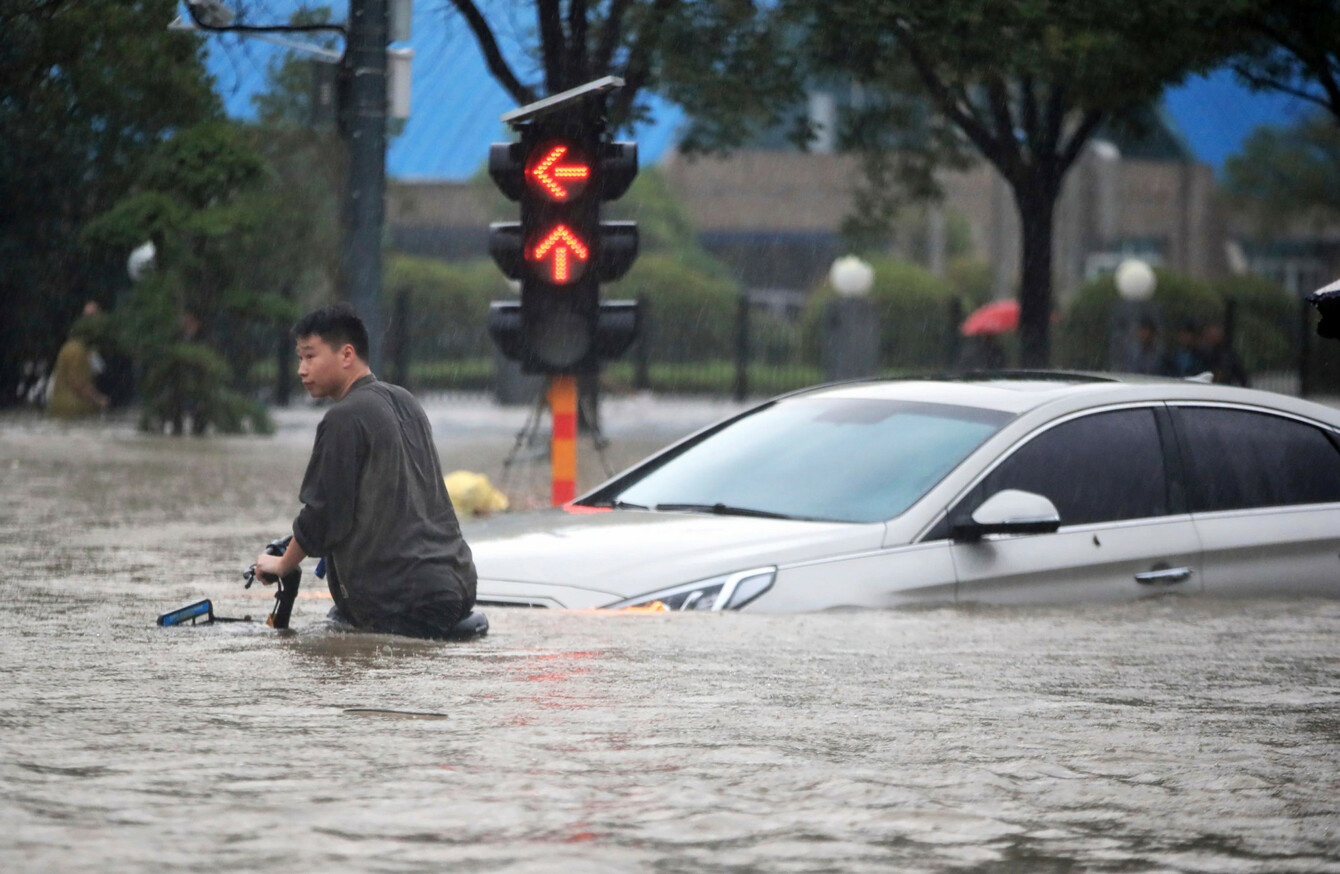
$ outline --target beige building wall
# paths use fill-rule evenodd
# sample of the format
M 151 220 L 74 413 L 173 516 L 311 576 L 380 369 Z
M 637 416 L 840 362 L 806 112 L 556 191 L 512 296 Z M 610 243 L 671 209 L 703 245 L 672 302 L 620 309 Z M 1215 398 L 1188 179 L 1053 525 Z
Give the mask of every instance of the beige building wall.
M 1058 301 L 1063 301 L 1090 276 L 1106 267 L 1132 245 L 1152 246 L 1167 266 L 1205 279 L 1225 272 L 1224 227 L 1211 167 L 1198 163 L 1124 160 L 1088 150 L 1068 174 L 1055 214 L 1053 274 Z M 753 152 L 724 157 L 670 157 L 661 165 L 700 231 L 740 230 L 836 232 L 852 207 L 852 191 L 863 182 L 857 161 L 845 155 Z M 965 218 L 970 228 L 973 253 L 992 264 L 996 297 L 1013 297 L 1019 280 L 1020 225 L 1011 189 L 991 166 L 981 161 L 969 171 L 944 174 L 945 210 Z M 926 256 L 925 264 L 942 263 L 942 259 Z

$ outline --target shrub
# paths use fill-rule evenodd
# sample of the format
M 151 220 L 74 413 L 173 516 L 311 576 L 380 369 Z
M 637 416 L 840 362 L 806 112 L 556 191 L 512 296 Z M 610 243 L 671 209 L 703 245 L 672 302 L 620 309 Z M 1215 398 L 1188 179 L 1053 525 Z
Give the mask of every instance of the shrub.
M 962 255 L 949 260 L 946 270 L 946 278 L 956 293 L 963 301 L 966 308 L 972 309 L 983 305 L 991 300 L 992 281 L 992 266 L 988 260 L 969 255 Z
M 1226 304 L 1230 299 L 1236 303 L 1236 322 L 1234 347 L 1249 373 L 1296 366 L 1297 339 L 1301 302 L 1294 299 L 1277 283 L 1260 276 L 1231 276 L 1215 281 L 1213 289 Z
M 732 354 L 740 288 L 736 283 L 719 275 L 690 266 L 673 254 L 653 252 L 640 256 L 628 274 L 618 282 L 602 289 L 604 300 L 641 298 L 644 302 L 644 324 L 648 334 L 650 360 L 657 362 L 680 362 L 725 357 Z
M 401 293 L 409 292 L 410 348 L 412 360 L 435 360 L 489 356 L 492 352 L 492 344 L 485 329 L 490 301 L 514 297 L 495 266 L 485 259 L 456 262 L 392 253 L 387 259 L 384 277 L 383 324 L 390 325 L 396 301 Z
M 956 310 L 954 304 L 959 298 L 954 286 L 913 264 L 888 257 L 875 257 L 870 260 L 875 276 L 870 294 L 880 322 L 880 363 L 883 368 L 907 369 L 941 368 L 947 364 L 957 317 L 962 317 L 965 308 L 961 300 Z M 810 295 L 803 315 L 806 360 L 811 363 L 819 362 L 825 309 L 836 293 L 825 285 Z
M 1120 301 L 1113 276 L 1107 275 L 1088 282 L 1078 290 L 1054 334 L 1054 361 L 1058 366 L 1084 370 L 1107 370 L 1110 362 L 1110 335 L 1114 308 Z M 1157 282 L 1152 301 L 1160 315 L 1165 342 L 1179 324 L 1190 320 L 1199 324 L 1222 318 L 1223 308 L 1222 300 L 1208 284 L 1174 272 L 1157 269 Z

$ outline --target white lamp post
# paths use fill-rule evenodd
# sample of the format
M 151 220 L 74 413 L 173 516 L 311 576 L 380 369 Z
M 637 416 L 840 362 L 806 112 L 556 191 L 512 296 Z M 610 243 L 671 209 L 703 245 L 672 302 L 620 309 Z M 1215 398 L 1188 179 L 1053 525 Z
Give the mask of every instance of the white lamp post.
M 833 263 L 829 272 L 829 281 L 840 297 L 865 297 L 873 285 L 874 278 L 873 267 L 855 255 L 839 257 Z
M 148 241 L 134 249 L 130 254 L 127 261 L 127 269 L 130 279 L 135 282 L 139 281 L 149 272 L 155 268 L 156 248 L 152 241 Z
M 1121 300 L 1111 311 L 1109 326 L 1109 369 L 1122 372 L 1155 372 L 1158 368 L 1156 348 L 1148 337 L 1141 339 L 1139 327 L 1142 323 L 1158 323 L 1158 308 L 1151 301 L 1156 285 L 1156 277 L 1150 265 L 1143 260 L 1131 258 L 1122 261 L 1115 270 L 1114 281 Z
M 847 256 L 836 259 L 829 271 L 829 281 L 838 296 L 827 303 L 822 346 L 822 363 L 827 380 L 835 380 L 874 376 L 878 368 L 879 344 L 879 323 L 877 310 L 868 295 L 874 280 L 873 267 L 856 256 Z
M 1144 260 L 1134 259 L 1126 259 L 1121 262 L 1115 272 L 1115 283 L 1119 294 L 1123 300 L 1137 302 L 1149 301 L 1156 287 L 1156 277 L 1151 267 Z

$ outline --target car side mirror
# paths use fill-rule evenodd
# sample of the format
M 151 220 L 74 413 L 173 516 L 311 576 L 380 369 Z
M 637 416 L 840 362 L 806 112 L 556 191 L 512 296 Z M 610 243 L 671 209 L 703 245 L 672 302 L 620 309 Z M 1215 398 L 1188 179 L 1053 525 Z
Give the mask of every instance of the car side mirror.
M 1016 535 L 1050 533 L 1057 531 L 1061 522 L 1058 510 L 1049 499 L 1041 495 L 1020 490 L 1006 489 L 993 495 L 985 501 L 972 513 L 970 518 L 955 522 L 951 528 L 951 539 L 961 542 L 975 542 L 989 534 L 1007 534 Z

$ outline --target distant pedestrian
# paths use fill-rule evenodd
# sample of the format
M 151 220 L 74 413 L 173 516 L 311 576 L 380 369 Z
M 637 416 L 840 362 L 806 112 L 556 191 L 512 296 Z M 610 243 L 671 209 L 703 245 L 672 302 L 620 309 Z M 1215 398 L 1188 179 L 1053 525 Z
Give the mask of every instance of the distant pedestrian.
M 208 379 L 195 368 L 187 366 L 176 369 L 169 384 L 166 419 L 170 422 L 172 435 L 177 436 L 184 434 L 184 421 L 190 418 L 192 435 L 201 436 L 207 431 L 209 417 L 207 411 Z M 188 310 L 181 315 L 179 322 L 179 349 L 190 346 L 207 346 L 202 334 L 202 321 L 195 312 Z
M 1213 373 L 1213 382 L 1241 386 L 1249 385 L 1248 375 L 1240 359 L 1226 338 L 1222 324 L 1212 322 L 1205 326 L 1201 335 L 1201 352 L 1206 362 L 1207 368 Z
M 48 414 L 59 419 L 70 420 L 96 414 L 107 408 L 109 399 L 97 389 L 95 382 L 104 365 L 96 347 L 106 335 L 106 317 L 95 302 L 89 301 L 85 306 L 83 314 L 71 328 L 69 338 L 59 351 L 52 374 L 47 409 Z
M 1006 352 L 998 337 L 988 334 L 983 334 L 965 338 L 962 344 L 958 362 L 959 369 L 967 371 L 989 371 L 1002 370 L 1007 367 L 1008 360 Z
M 1200 336 L 1197 324 L 1190 320 L 1185 320 L 1179 325 L 1175 335 L 1174 346 L 1166 355 L 1161 370 L 1164 375 L 1184 378 L 1198 375 L 1207 371 L 1208 367 L 1200 346 Z
M 1158 343 L 1158 331 L 1156 322 L 1150 316 L 1142 316 L 1136 324 L 1133 337 L 1129 338 L 1125 354 L 1120 365 L 1121 372 L 1136 374 L 1160 374 L 1164 366 L 1164 357 Z

